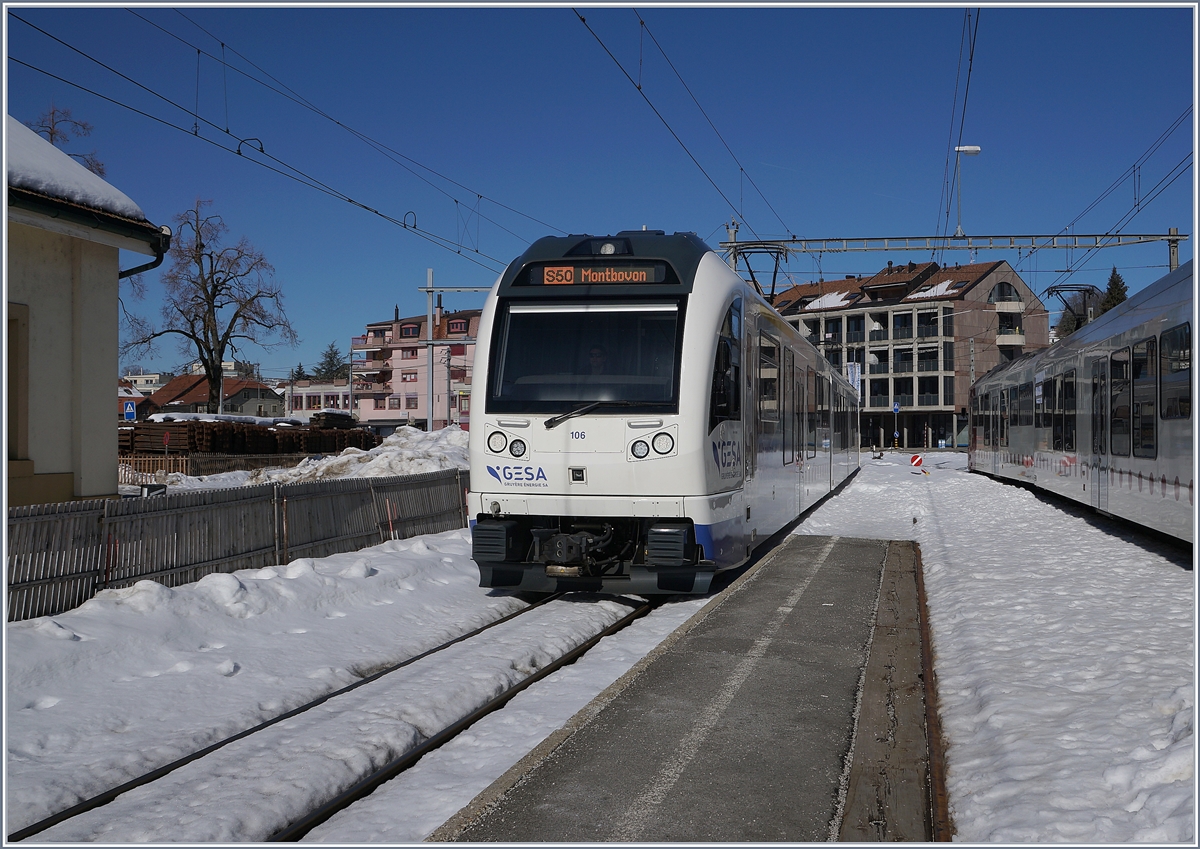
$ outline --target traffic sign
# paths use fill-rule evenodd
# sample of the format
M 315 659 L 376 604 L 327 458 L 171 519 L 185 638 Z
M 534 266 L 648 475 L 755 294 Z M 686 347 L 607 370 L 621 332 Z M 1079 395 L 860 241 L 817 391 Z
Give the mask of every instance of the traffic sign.
M 898 402 L 894 402 L 893 407 L 893 412 L 894 414 L 898 414 L 900 410 L 900 403 Z
M 169 443 L 170 435 L 169 431 L 163 433 L 163 443 L 166 447 Z
M 914 467 L 921 467 L 923 460 L 920 454 L 913 454 L 910 459 L 910 464 Z
M 125 420 L 131 421 L 136 419 L 136 411 L 135 402 L 131 401 L 125 401 L 123 411 Z

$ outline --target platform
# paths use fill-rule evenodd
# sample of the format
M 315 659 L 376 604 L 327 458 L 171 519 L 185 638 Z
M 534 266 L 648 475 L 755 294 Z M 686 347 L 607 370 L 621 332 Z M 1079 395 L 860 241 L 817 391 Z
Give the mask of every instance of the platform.
M 941 834 L 931 791 L 916 569 L 919 555 L 913 543 L 794 535 L 765 557 L 564 726 L 429 837 L 431 841 L 567 842 L 928 841 Z

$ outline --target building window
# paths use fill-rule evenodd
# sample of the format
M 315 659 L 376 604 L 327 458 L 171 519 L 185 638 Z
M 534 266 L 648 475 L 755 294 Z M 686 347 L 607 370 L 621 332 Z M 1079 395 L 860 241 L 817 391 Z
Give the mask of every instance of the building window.
M 401 326 L 401 337 L 414 338 L 419 336 L 419 325 L 413 324 L 406 324 Z
M 918 396 L 917 401 L 919 406 L 925 407 L 938 406 L 939 401 L 938 396 L 938 380 L 936 376 L 928 377 L 919 377 L 917 381 Z
M 1018 302 L 1021 300 L 1018 292 L 1014 286 L 1008 282 L 1003 281 L 996 284 L 989 294 L 988 301 L 989 304 L 994 304 L 998 302 Z
M 316 410 L 320 409 L 321 401 L 321 395 L 308 395 L 306 398 L 306 408 L 310 410 Z
M 386 408 L 386 397 L 381 395 L 373 397 L 373 408 L 378 410 Z
M 388 397 L 388 410 L 399 410 L 401 407 L 401 399 L 398 397 Z
M 461 413 L 465 414 L 469 413 L 470 407 L 470 395 L 460 395 L 459 408 Z
M 943 405 L 955 405 L 954 382 L 954 376 L 943 376 Z
M 453 344 L 449 346 L 451 356 L 461 356 L 465 355 L 466 347 L 464 344 Z
M 414 347 L 406 347 L 400 349 L 401 359 L 416 359 L 418 355 L 418 349 Z
M 405 410 L 414 410 L 418 409 L 418 395 L 414 393 L 405 394 Z
M 949 337 L 953 337 L 954 333 L 954 310 L 950 307 L 946 307 L 942 309 L 942 335 Z
M 454 334 L 467 332 L 467 321 L 464 319 L 451 319 L 448 324 L 448 332 Z
M 405 371 L 401 373 L 401 382 L 416 382 L 418 378 L 417 371 Z
M 912 314 L 908 312 L 898 312 L 892 314 L 893 326 L 893 339 L 899 340 L 904 339 L 910 339 L 913 337 Z
M 899 403 L 903 407 L 909 407 L 913 406 L 913 378 L 907 377 L 905 378 L 894 378 L 893 395 L 894 401 Z

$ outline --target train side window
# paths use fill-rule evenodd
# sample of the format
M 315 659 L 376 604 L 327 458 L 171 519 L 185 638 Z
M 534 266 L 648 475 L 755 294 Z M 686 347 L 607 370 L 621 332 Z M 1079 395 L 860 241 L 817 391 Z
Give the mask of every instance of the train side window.
M 1126 347 L 1113 352 L 1110 357 L 1110 451 L 1113 456 L 1130 456 L 1131 413 L 1130 349 Z
M 985 393 L 981 399 L 974 399 L 977 403 L 977 413 L 982 416 L 983 432 L 983 446 L 990 448 L 992 445 L 992 419 L 990 403 L 990 393 Z
M 1191 381 L 1190 374 L 1191 344 L 1190 323 L 1184 323 L 1161 333 L 1160 339 L 1160 356 L 1161 418 L 1166 419 L 1189 419 L 1191 415 Z
M 1019 404 L 1019 426 L 1028 427 L 1034 425 L 1033 408 L 1033 382 L 1022 383 L 1018 388 Z
M 1051 450 L 1059 452 L 1064 450 L 1063 444 L 1064 440 L 1063 377 L 1057 376 L 1045 384 L 1049 387 L 1051 411 L 1050 411 L 1052 432 L 1051 441 Z
M 1132 417 L 1132 450 L 1135 457 L 1154 459 L 1157 455 L 1156 441 L 1157 359 L 1157 341 L 1152 337 L 1132 345 L 1133 412 Z
M 1074 370 L 1070 370 L 1063 375 L 1062 396 L 1063 424 L 1063 451 L 1072 452 L 1076 450 L 1076 376 Z
M 1010 393 L 1010 389 L 1000 388 L 998 392 L 999 409 L 998 426 L 999 431 L 996 435 L 996 441 L 997 447 L 1007 447 L 1008 443 L 1009 409 Z
M 819 382 L 817 374 L 812 367 L 808 367 L 807 372 L 808 377 L 807 406 L 806 414 L 807 424 L 806 431 L 807 457 L 811 459 L 816 457 L 817 421 L 818 410 L 817 395 Z
M 718 335 L 710 399 L 710 433 L 720 422 L 740 420 L 741 410 L 740 361 L 741 357 L 740 336 L 740 316 L 741 304 L 740 299 L 734 301 L 724 318 Z
M 793 412 L 795 402 L 793 389 L 794 355 L 790 348 L 785 348 L 783 352 L 783 372 L 780 379 L 780 391 L 781 399 L 780 424 L 782 430 L 783 464 L 788 465 L 795 461 L 794 446 Z
M 779 451 L 781 447 L 778 443 L 780 410 L 780 343 L 768 334 L 759 333 L 759 372 L 758 376 L 759 402 L 758 430 L 760 437 L 759 450 L 772 453 Z

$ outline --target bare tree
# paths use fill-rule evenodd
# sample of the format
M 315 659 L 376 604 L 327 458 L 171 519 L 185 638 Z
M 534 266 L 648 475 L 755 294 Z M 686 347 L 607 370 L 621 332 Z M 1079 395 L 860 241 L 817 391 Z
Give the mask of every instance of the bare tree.
M 196 200 L 195 206 L 175 218 L 176 234 L 170 248 L 171 266 L 160 278 L 165 291 L 159 327 L 145 319 L 125 312 L 123 320 L 126 338 L 121 353 L 151 353 L 157 340 L 168 335 L 176 336 L 182 356 L 199 360 L 209 386 L 208 412 L 220 412 L 222 364 L 228 354 L 235 357 L 241 344 L 249 343 L 267 349 L 283 345 L 294 346 L 300 341 L 283 309 L 282 287 L 274 280 L 274 268 L 243 236 L 234 246 L 224 246 L 223 237 L 229 231 L 220 216 L 204 214 L 211 201 Z
M 87 122 L 74 119 L 69 109 L 59 108 L 52 104 L 48 111 L 39 116 L 35 121 L 25 123 L 28 127 L 44 137 L 55 147 L 61 148 L 68 144 L 71 137 L 84 137 L 90 135 L 94 126 Z M 68 155 L 79 160 L 88 170 L 100 177 L 106 176 L 106 167 L 96 156 L 96 151 L 84 154 L 68 153 Z

